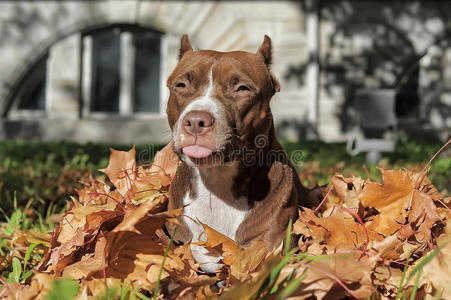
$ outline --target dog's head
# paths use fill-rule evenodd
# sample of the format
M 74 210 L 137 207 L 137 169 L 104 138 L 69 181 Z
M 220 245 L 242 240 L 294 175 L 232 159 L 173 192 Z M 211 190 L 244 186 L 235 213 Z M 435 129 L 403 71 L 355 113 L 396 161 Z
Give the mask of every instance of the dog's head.
M 206 50 L 193 51 L 188 36 L 184 34 L 182 38 L 178 64 L 168 80 L 167 85 L 170 91 L 167 113 L 174 140 L 174 150 L 182 160 L 197 167 L 212 167 L 234 159 L 234 154 L 239 153 L 244 144 L 252 146 L 257 135 L 269 136 L 273 123 L 269 102 L 274 93 L 280 90 L 280 85 L 269 69 L 271 62 L 271 39 L 266 35 L 257 53 L 251 53 L 239 51 L 229 52 L 221 52 Z

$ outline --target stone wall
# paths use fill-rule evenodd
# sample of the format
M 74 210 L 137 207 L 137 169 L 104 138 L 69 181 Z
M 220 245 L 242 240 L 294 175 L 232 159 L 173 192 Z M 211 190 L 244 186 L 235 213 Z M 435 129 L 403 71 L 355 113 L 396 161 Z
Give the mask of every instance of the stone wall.
M 103 1 L 0 1 L 0 110 L 2 114 L 0 130 L 0 138 L 34 138 L 46 140 L 69 139 L 78 141 L 139 143 L 167 141 L 170 137 L 164 113 L 146 118 L 121 118 L 100 119 L 83 115 L 80 76 L 81 31 L 111 24 L 133 24 L 155 29 L 164 33 L 164 46 L 162 76 L 163 82 L 176 65 L 180 36 L 187 32 L 196 49 L 235 50 L 256 51 L 266 33 L 272 38 L 274 49 L 272 70 L 281 82 L 282 90 L 273 99 L 272 106 L 279 136 L 290 139 L 299 139 L 303 134 L 307 111 L 307 92 L 303 78 L 307 61 L 303 2 L 281 1 L 230 1 L 168 1 L 108 0 Z M 320 1 L 320 56 L 319 137 L 327 141 L 344 141 L 352 124 L 352 102 L 355 89 L 362 87 L 382 87 L 418 91 L 418 113 L 413 122 L 422 121 L 422 127 L 448 134 L 451 126 L 450 59 L 449 33 L 451 24 L 447 17 L 451 11 L 450 5 L 444 1 Z M 48 52 L 47 79 L 47 108 L 43 114 L 29 115 L 13 114 L 10 107 L 24 77 L 38 60 Z M 398 78 L 411 78 L 409 66 L 420 65 L 418 85 L 409 85 L 411 81 Z M 168 90 L 163 88 L 161 97 L 167 100 Z
M 353 102 L 356 90 L 362 88 L 388 88 L 396 90 L 397 114 L 401 128 L 414 131 L 417 136 L 422 130 L 425 135 L 431 134 L 445 140 L 449 138 L 451 125 L 451 77 L 451 65 L 449 59 L 451 51 L 451 20 L 448 15 L 451 11 L 451 1 L 354 1 L 322 1 L 321 51 L 322 77 L 321 83 L 323 94 L 321 101 L 329 101 L 340 121 L 342 131 L 347 131 L 352 126 Z
M 184 2 L 170 1 L 166 2 L 144 1 L 73 1 L 67 2 L 45 1 L 12 1 L 0 3 L 0 70 L 0 107 L 4 115 L 2 133 L 4 138 L 27 137 L 46 139 L 69 139 L 83 141 L 114 141 L 165 142 L 169 135 L 155 134 L 155 127 L 168 132 L 164 114 L 159 118 L 127 120 L 119 119 L 110 121 L 120 123 L 118 135 L 118 126 L 108 129 L 111 125 L 101 120 L 80 118 L 80 31 L 97 26 L 119 23 L 134 24 L 156 29 L 164 33 L 165 43 L 164 64 L 162 77 L 167 78 L 176 63 L 180 35 L 188 33 L 193 44 L 198 49 L 213 49 L 221 51 L 237 50 L 256 51 L 263 39 L 264 34 L 271 36 L 274 46 L 274 60 L 273 71 L 282 81 L 282 92 L 276 96 L 273 103 L 274 113 L 277 122 L 287 119 L 302 120 L 306 112 L 305 89 L 294 82 L 284 78 L 291 63 L 305 61 L 303 18 L 301 6 L 294 2 Z M 22 79 L 36 60 L 47 52 L 49 53 L 47 83 L 47 108 L 44 116 L 33 117 L 25 116 L 27 123 L 36 124 L 34 134 L 25 134 L 24 130 L 30 130 L 30 126 L 19 126 L 24 116 L 14 116 L 8 112 L 15 93 Z M 82 134 L 83 130 L 101 132 L 103 134 Z M 133 123 L 143 124 L 138 130 L 136 126 L 124 126 Z M 168 91 L 164 88 L 162 97 L 167 99 Z M 44 129 L 58 123 L 55 128 Z

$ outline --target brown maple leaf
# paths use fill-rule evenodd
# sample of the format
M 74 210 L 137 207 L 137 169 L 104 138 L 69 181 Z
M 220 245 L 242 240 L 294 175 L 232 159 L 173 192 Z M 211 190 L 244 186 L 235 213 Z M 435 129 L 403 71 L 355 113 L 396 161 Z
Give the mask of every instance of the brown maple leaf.
M 354 209 L 359 209 L 361 205 L 358 196 L 362 190 L 366 181 L 358 177 L 352 177 L 346 178 L 339 174 L 336 174 L 332 177 L 331 182 L 334 187 L 330 196 L 333 200 L 335 195 L 337 199 L 334 204 L 344 204 L 346 207 Z
M 215 230 L 206 224 L 200 223 L 203 227 L 206 234 L 206 241 L 201 241 L 194 244 L 200 245 L 206 248 L 211 248 L 220 253 L 222 253 L 223 258 L 222 260 L 225 264 L 229 265 L 233 265 L 233 259 L 236 254 L 241 247 L 235 241 L 224 235 Z
M 111 149 L 110 161 L 107 168 L 99 170 L 105 173 L 121 195 L 124 200 L 128 203 L 138 204 L 155 197 L 155 193 L 166 191 L 162 188 L 167 188 L 175 175 L 178 165 L 178 159 L 172 150 L 172 143 L 170 143 L 155 155 L 154 162 L 150 168 L 145 168 L 142 166 L 137 166 L 135 157 L 136 153 L 135 146 L 127 152 Z
M 100 270 L 105 267 L 105 255 L 106 237 L 100 237 L 94 242 L 95 248 L 94 253 L 87 253 L 82 256 L 81 259 L 74 263 L 66 266 L 62 272 L 62 276 L 71 277 L 78 280 L 86 277 L 93 272 Z
M 136 179 L 136 171 L 137 167 L 136 162 L 136 151 L 134 145 L 131 150 L 127 151 L 118 151 L 110 148 L 111 152 L 110 158 L 108 166 L 104 169 L 100 169 L 101 172 L 105 173 L 116 188 L 122 196 L 126 196 L 128 191 L 132 189 L 131 182 Z
M 49 291 L 52 285 L 53 280 L 55 279 L 54 276 L 45 273 L 37 272 L 34 275 L 30 285 L 23 286 L 17 283 L 7 283 L 4 287 L 0 293 L 0 298 L 5 299 L 15 300 L 20 299 L 44 299 Z
M 438 245 L 442 247 L 438 255 L 437 255 L 422 268 L 422 284 L 426 286 L 434 286 L 433 293 L 430 297 L 435 296 L 435 294 L 441 295 L 439 299 L 451 299 L 451 223 L 450 221 L 451 215 L 448 211 L 445 233 L 438 238 L 437 241 Z M 422 258 L 409 268 L 409 272 L 422 262 Z M 430 287 L 428 290 L 431 291 Z
M 366 207 L 374 207 L 379 213 L 368 225 L 368 227 L 386 237 L 392 234 L 399 229 L 405 222 L 407 216 L 407 212 L 410 207 L 414 192 L 414 183 L 407 172 L 399 170 L 385 170 L 381 169 L 382 174 L 383 184 L 368 182 L 359 197 L 362 203 Z
M 269 257 L 269 250 L 267 249 L 263 240 L 260 239 L 253 242 L 250 246 L 246 248 L 242 248 L 238 249 L 237 253 L 233 257 L 233 261 L 230 267 L 230 271 L 231 275 L 239 281 L 243 281 L 249 278 L 251 273 L 259 269 L 263 261 Z
M 306 209 L 299 213 L 299 218 L 294 225 L 294 233 L 301 233 L 307 237 L 311 237 L 315 240 L 320 241 L 328 250 L 347 249 L 358 249 L 368 242 L 365 230 L 362 225 L 354 220 L 356 219 L 345 211 L 340 210 L 337 206 L 336 211 L 333 215 L 326 217 L 317 217 L 312 210 Z M 377 239 L 379 238 L 377 233 L 373 231 L 368 231 L 370 239 Z
M 386 237 L 400 230 L 399 234 L 399 238 L 406 239 L 415 234 L 418 242 L 425 242 L 429 243 L 431 234 L 430 229 L 440 218 L 437 211 L 437 208 L 430 196 L 420 191 L 415 187 L 419 174 L 400 170 L 385 170 L 381 169 L 383 181 L 383 184 L 368 182 L 359 197 L 362 203 L 366 207 L 373 207 L 379 212 L 368 225 L 367 228 L 375 231 Z
M 155 202 L 147 201 L 142 204 L 136 209 L 127 213 L 122 222 L 106 235 L 107 243 L 105 250 L 107 268 L 106 269 L 107 276 L 132 281 L 134 280 L 143 285 L 149 287 L 154 283 L 155 273 L 160 267 L 162 263 L 165 250 L 164 246 L 159 240 L 156 231 L 164 227 L 165 222 L 169 221 L 178 223 L 175 218 L 181 213 L 181 209 L 156 214 L 152 214 L 152 210 L 156 206 Z M 165 270 L 177 268 L 182 269 L 186 267 L 176 258 L 168 257 L 165 266 Z

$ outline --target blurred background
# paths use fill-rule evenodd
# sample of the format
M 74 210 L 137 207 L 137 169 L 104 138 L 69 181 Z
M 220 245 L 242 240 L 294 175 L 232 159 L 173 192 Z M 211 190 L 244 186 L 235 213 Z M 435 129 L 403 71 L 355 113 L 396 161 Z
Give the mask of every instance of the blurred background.
M 277 134 L 289 152 L 304 149 L 303 163 L 298 165 L 301 178 L 306 185 L 325 184 L 334 172 L 367 176 L 362 165 L 367 164 L 372 179 L 378 180 L 377 164 L 383 167 L 407 167 L 420 170 L 434 153 L 449 139 L 451 128 L 451 1 L 343 1 L 339 0 L 271 1 L 103 1 L 0 1 L 0 204 L 5 211 L 11 210 L 15 201 L 36 208 L 43 214 L 64 202 L 73 192 L 80 178 L 107 164 L 110 145 L 124 150 L 137 143 L 141 162 L 150 162 L 153 153 L 171 138 L 165 114 L 168 93 L 165 81 L 176 64 L 181 34 L 188 33 L 195 49 L 256 51 L 267 33 L 272 39 L 274 56 L 272 70 L 280 81 L 282 89 L 271 101 Z M 445 193 L 451 188 L 451 153 L 445 150 L 431 165 L 433 182 Z

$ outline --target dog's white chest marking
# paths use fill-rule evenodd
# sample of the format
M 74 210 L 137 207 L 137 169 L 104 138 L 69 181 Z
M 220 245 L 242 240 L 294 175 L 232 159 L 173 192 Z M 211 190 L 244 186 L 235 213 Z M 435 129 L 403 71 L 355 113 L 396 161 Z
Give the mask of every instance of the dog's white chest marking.
M 196 178 L 194 180 L 196 198 L 192 199 L 189 192 L 185 195 L 183 202 L 185 215 L 193 219 L 185 218 L 185 222 L 192 233 L 193 237 L 192 242 L 205 241 L 207 237 L 201 225 L 195 221 L 199 221 L 209 226 L 219 232 L 234 240 L 236 231 L 244 219 L 249 209 L 246 199 L 221 199 L 214 195 L 205 185 L 201 178 L 197 169 L 195 169 L 194 174 Z M 208 252 L 205 248 L 195 245 L 191 245 L 191 249 L 195 260 L 200 263 L 203 270 L 209 272 L 213 272 L 222 266 L 216 263 L 222 258 L 216 253 Z

